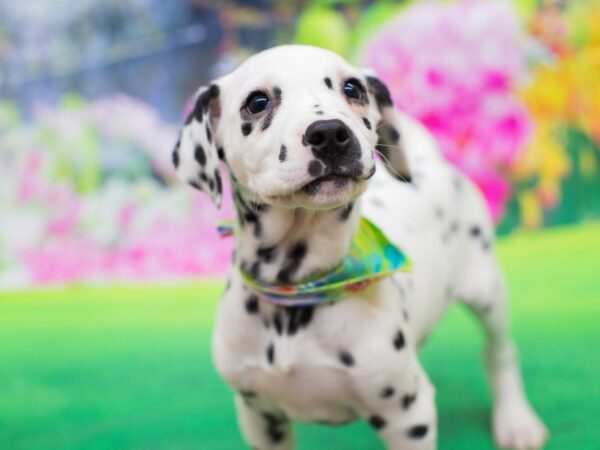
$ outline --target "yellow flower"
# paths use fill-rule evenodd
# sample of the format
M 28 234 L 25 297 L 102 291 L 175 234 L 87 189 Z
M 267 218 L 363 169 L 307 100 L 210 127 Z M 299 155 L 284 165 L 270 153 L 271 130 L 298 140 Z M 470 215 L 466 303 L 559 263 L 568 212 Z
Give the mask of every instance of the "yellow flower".
M 521 213 L 522 223 L 525 228 L 538 228 L 542 223 L 542 209 L 538 200 L 534 192 L 530 190 L 519 193 L 518 200 Z

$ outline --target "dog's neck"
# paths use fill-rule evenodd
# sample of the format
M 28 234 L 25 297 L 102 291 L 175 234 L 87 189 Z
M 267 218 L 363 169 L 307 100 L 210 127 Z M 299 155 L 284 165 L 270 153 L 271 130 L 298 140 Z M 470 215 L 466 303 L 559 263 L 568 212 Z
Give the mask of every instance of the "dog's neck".
M 359 206 L 356 201 L 334 209 L 324 211 L 299 208 L 292 209 L 256 203 L 245 198 L 240 192 L 236 190 L 234 199 L 238 221 L 238 232 L 235 239 L 235 260 L 243 270 L 257 280 L 267 283 L 292 283 L 306 278 L 313 274 L 334 268 L 343 260 L 349 249 L 360 218 Z

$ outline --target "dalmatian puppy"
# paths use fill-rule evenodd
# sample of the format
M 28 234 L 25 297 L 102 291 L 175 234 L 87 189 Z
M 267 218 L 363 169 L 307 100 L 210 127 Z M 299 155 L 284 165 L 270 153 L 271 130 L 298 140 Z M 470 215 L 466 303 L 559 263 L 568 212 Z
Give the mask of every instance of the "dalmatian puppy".
M 250 448 L 258 450 L 293 449 L 292 420 L 337 425 L 358 419 L 367 420 L 389 449 L 436 449 L 437 420 L 434 389 L 418 359 L 419 346 L 455 298 L 472 310 L 483 326 L 487 339 L 485 361 L 494 401 L 492 427 L 497 446 L 521 450 L 542 448 L 548 433 L 525 396 L 514 346 L 507 330 L 506 288 L 493 251 L 494 229 L 479 190 L 442 158 L 433 139 L 421 125 L 395 110 L 385 85 L 373 75 L 358 70 L 336 55 L 321 49 L 296 45 L 276 47 L 253 56 L 233 72 L 198 90 L 193 110 L 182 129 L 172 160 L 181 179 L 210 195 L 219 206 L 222 194 L 219 159 L 227 168 L 232 181 L 237 217 L 234 262 L 217 314 L 213 342 L 214 362 L 219 373 L 235 391 L 235 404 L 242 435 Z M 238 268 L 262 282 L 290 284 L 338 265 L 347 252 L 361 214 L 372 220 L 412 261 L 411 273 L 393 275 L 338 302 L 307 307 L 286 307 L 274 305 L 246 286 Z

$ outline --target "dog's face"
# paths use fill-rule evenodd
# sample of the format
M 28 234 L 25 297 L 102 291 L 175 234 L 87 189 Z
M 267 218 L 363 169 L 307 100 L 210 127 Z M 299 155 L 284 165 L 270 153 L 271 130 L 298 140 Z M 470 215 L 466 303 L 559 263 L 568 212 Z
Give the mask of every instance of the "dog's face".
M 381 124 L 383 109 L 391 107 L 387 90 L 376 78 L 368 77 L 335 54 L 318 48 L 302 46 L 281 46 L 257 54 L 228 75 L 214 82 L 199 92 L 194 110 L 187 122 L 174 153 L 174 162 L 181 177 L 194 186 L 206 191 L 219 203 L 221 192 L 217 155 L 225 161 L 238 188 L 249 198 L 258 202 L 274 205 L 315 209 L 326 209 L 345 204 L 362 193 L 375 169 L 374 150 L 379 138 L 376 128 Z

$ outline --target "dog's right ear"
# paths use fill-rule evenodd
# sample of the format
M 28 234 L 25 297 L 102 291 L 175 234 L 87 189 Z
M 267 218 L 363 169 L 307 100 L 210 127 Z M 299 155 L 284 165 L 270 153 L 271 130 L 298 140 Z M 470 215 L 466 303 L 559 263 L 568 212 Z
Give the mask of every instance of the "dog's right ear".
M 377 77 L 371 71 L 365 71 L 367 86 L 370 96 L 374 99 L 381 116 L 379 121 L 376 125 L 378 140 L 376 147 L 382 156 L 386 159 L 394 174 L 397 178 L 403 181 L 411 182 L 411 174 L 408 162 L 403 148 L 402 139 L 400 128 L 400 115 L 394 106 L 387 86 Z
M 179 178 L 188 183 L 195 188 L 205 192 L 212 198 L 217 207 L 220 207 L 222 194 L 222 181 L 219 170 L 219 159 L 223 156 L 215 132 L 221 112 L 219 97 L 221 88 L 214 82 L 212 85 L 202 87 L 197 91 L 193 109 L 186 120 L 172 154 L 172 160 Z

